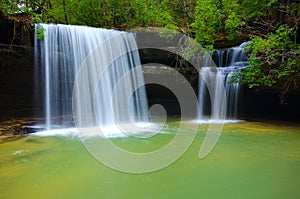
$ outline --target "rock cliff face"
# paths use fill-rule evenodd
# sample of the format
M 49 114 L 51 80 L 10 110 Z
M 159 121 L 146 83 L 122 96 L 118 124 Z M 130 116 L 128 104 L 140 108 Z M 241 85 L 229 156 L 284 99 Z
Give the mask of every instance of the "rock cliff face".
M 263 119 L 277 119 L 289 121 L 295 121 L 300 122 L 300 112 L 297 110 L 299 109 L 300 93 L 299 89 L 297 90 L 290 91 L 287 95 L 283 96 L 280 90 L 276 89 L 264 88 L 260 88 L 250 89 L 244 86 L 243 91 L 241 95 L 241 103 L 240 101 L 241 108 L 240 112 L 243 117 L 248 120 Z
M 17 39 L 12 43 L 16 43 L 11 46 L 12 32 L 13 23 L 7 22 L 2 24 L 3 16 L 0 16 L 0 102 L 0 120 L 13 118 L 28 117 L 34 116 L 35 109 L 37 108 L 34 104 L 35 99 L 34 78 L 34 56 L 32 38 L 29 46 L 23 45 Z M 241 91 L 240 102 L 240 116 L 245 119 L 266 118 L 276 118 L 299 121 L 300 119 L 300 113 L 298 109 L 300 97 L 300 91 L 294 91 L 288 94 L 285 99 L 280 99 L 280 91 L 261 88 L 259 89 L 248 89 L 245 85 Z M 166 106 L 167 110 L 170 115 L 180 115 L 180 110 L 178 102 L 173 94 L 167 88 L 154 84 L 146 86 L 148 96 L 150 105 L 160 103 Z M 161 51 L 150 49 L 145 49 L 140 51 L 141 60 L 143 64 L 152 63 L 158 63 L 168 65 L 173 67 L 177 65 L 173 55 L 165 51 Z M 193 71 L 182 70 L 184 76 L 190 81 L 197 93 L 198 85 L 197 77 Z M 163 74 L 149 74 L 152 75 L 161 75 L 161 78 L 173 79 L 172 75 L 165 73 Z M 144 72 L 150 73 L 156 69 L 152 69 Z
M 33 46 L 34 32 L 32 24 L 32 16 L 30 15 L 21 14 L 12 16 L 8 16 L 3 13 L 0 10 L 0 43 L 15 45 L 28 46 Z
M 0 116 L 0 120 L 2 119 L 18 117 L 25 117 L 33 115 L 34 102 L 34 88 L 33 90 L 34 82 L 34 67 L 33 55 L 33 51 L 32 47 L 24 47 L 4 45 L 2 44 L 0 47 L 0 108 L 1 112 Z

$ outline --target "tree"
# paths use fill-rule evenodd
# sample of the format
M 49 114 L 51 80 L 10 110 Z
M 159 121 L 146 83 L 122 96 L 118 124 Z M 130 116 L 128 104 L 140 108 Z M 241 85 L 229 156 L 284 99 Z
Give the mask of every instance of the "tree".
M 300 45 L 293 42 L 293 37 L 295 34 L 294 30 L 286 25 L 282 25 L 273 33 L 269 33 L 264 39 L 258 36 L 253 36 L 250 43 L 248 47 L 249 52 L 249 67 L 240 72 L 235 78 L 239 78 L 242 77 L 244 82 L 248 83 L 249 87 L 264 86 L 268 87 L 275 86 L 281 88 L 284 95 L 288 92 L 290 88 L 298 88 L 300 81 Z
M 208 49 L 213 49 L 213 45 L 215 41 L 221 39 L 220 36 L 221 26 L 223 18 L 223 16 L 219 9 L 220 3 L 220 1 L 216 0 L 198 0 L 195 9 L 195 21 L 192 25 L 193 28 L 196 34 L 195 38 L 200 44 L 204 46 Z

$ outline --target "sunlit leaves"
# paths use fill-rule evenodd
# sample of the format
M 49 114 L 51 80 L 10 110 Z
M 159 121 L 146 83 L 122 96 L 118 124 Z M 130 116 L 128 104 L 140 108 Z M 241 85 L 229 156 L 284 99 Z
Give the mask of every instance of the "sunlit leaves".
M 287 89 L 290 87 L 297 87 L 299 82 L 300 74 L 300 57 L 299 44 L 293 43 L 291 39 L 293 34 L 295 34 L 292 29 L 285 25 L 281 25 L 274 33 L 269 33 L 264 39 L 257 36 L 253 36 L 248 48 L 249 52 L 249 67 L 243 70 L 237 77 L 243 77 L 243 81 L 248 83 L 249 87 L 262 86 L 274 86 L 276 85 Z
M 195 21 L 192 25 L 196 33 L 196 39 L 200 44 L 204 45 L 207 49 L 211 50 L 213 47 L 214 42 L 218 39 L 218 33 L 221 27 L 222 20 L 222 14 L 219 8 L 217 7 L 221 5 L 220 4 L 219 1 L 213 0 L 198 0 L 195 9 Z

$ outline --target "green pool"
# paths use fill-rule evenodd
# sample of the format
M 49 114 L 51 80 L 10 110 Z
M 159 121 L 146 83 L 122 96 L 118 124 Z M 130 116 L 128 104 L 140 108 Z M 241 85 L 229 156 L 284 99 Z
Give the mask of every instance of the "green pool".
M 293 125 L 251 122 L 224 124 L 224 130 L 217 144 L 211 153 L 205 159 L 199 159 L 198 154 L 208 125 L 200 125 L 198 133 L 193 143 L 183 156 L 174 163 L 167 167 L 158 171 L 142 174 L 132 174 L 120 172 L 107 167 L 102 164 L 89 154 L 79 139 L 71 136 L 58 136 L 46 137 L 24 136 L 14 141 L 0 143 L 0 198 L 6 199 L 29 198 L 54 198 L 58 199 L 85 198 L 124 198 L 137 199 L 195 198 L 281 198 L 300 198 L 300 127 Z M 128 150 L 139 152 L 155 150 L 168 143 L 174 136 L 176 130 L 177 122 L 172 120 L 168 125 L 169 134 L 160 134 L 148 139 L 128 138 L 111 138 L 115 144 Z

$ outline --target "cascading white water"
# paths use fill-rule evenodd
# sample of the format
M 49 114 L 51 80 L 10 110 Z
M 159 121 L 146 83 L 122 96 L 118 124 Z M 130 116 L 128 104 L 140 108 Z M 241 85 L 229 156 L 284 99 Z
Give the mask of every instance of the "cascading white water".
M 200 108 L 199 115 L 199 120 L 203 119 L 205 114 L 207 110 L 205 110 L 207 107 L 207 97 L 211 98 L 210 102 L 211 108 L 211 119 L 214 120 L 218 120 L 225 119 L 221 117 L 226 114 L 225 113 L 226 109 L 226 105 L 227 104 L 223 103 L 227 101 L 221 99 L 222 95 L 222 89 L 224 89 L 222 73 L 215 67 L 202 67 L 200 71 L 200 75 L 201 75 L 199 83 L 199 92 L 201 92 L 199 95 L 199 110 Z M 206 86 L 207 85 L 211 88 L 209 94 L 210 94 L 208 97 L 207 93 Z
M 83 125 L 88 126 L 98 125 L 102 126 L 113 126 L 119 122 L 148 122 L 148 107 L 145 88 L 137 85 L 143 85 L 143 77 L 140 60 L 137 50 L 134 34 L 111 30 L 83 26 L 43 24 L 36 24 L 35 29 L 43 28 L 44 32 L 44 37 L 40 39 L 35 38 L 36 46 L 35 57 L 40 60 L 36 62 L 36 74 L 41 91 L 39 95 L 42 99 L 42 108 L 45 117 L 47 129 L 70 127 L 75 124 L 68 122 L 68 115 L 72 116 L 72 102 L 73 88 L 76 77 L 83 63 L 87 64 L 85 75 L 81 77 L 81 81 L 80 90 L 76 92 L 75 97 L 78 106 L 75 106 L 77 116 L 86 116 L 87 112 L 94 113 L 93 118 L 86 118 Z M 130 74 L 130 79 L 123 79 L 121 89 L 114 93 L 114 90 L 119 80 L 126 74 Z M 99 80 L 99 71 L 104 73 Z M 120 52 L 129 52 L 125 54 L 120 54 Z M 91 53 L 96 50 L 97 54 Z
M 231 82 L 231 77 L 236 74 L 244 68 L 248 66 L 247 60 L 247 56 L 245 52 L 245 47 L 249 44 L 245 42 L 246 43 L 241 44 L 240 46 L 222 50 L 215 50 L 212 56 L 215 63 L 216 63 L 217 67 L 210 67 L 214 64 L 210 63 L 204 62 L 203 66 L 200 71 L 199 86 L 199 120 L 204 120 L 209 114 L 213 120 L 219 120 L 221 116 L 222 111 L 226 111 L 227 118 L 233 119 L 237 119 L 238 115 L 238 109 L 239 85 L 239 81 L 234 83 Z M 227 104 L 221 104 L 221 99 L 218 98 L 218 94 L 223 85 L 225 86 L 226 94 L 226 98 Z M 208 90 L 203 80 L 204 78 L 206 83 L 210 84 L 211 89 L 210 94 L 211 96 L 208 95 Z

